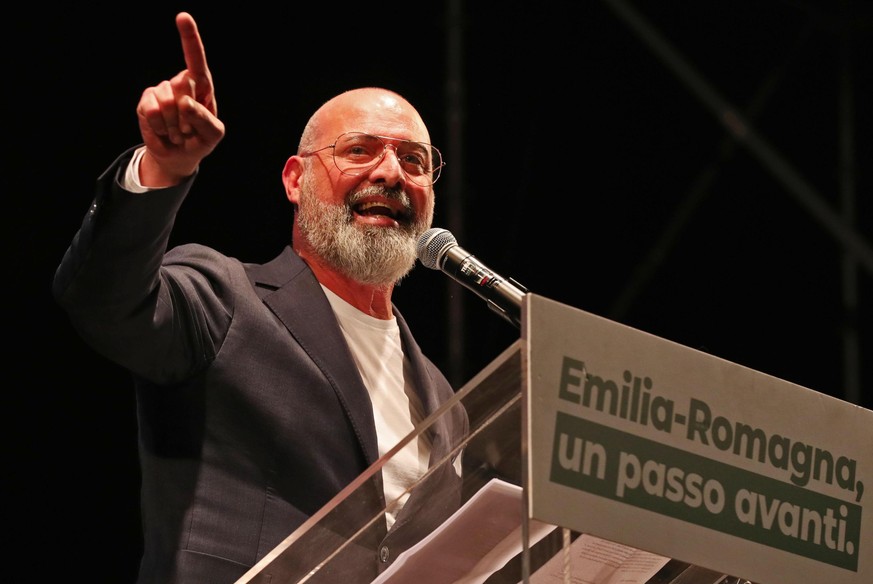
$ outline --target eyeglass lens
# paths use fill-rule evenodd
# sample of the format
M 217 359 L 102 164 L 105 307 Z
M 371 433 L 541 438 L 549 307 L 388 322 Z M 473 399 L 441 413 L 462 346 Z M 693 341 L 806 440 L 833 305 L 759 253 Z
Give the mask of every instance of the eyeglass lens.
M 379 163 L 387 150 L 387 145 L 380 137 L 351 131 L 340 136 L 335 143 L 334 152 L 335 163 L 341 172 L 352 175 L 362 174 Z M 441 156 L 436 148 L 426 144 L 411 141 L 397 140 L 396 145 L 392 144 L 402 168 L 410 179 L 418 185 L 428 186 L 437 180 L 442 164 Z

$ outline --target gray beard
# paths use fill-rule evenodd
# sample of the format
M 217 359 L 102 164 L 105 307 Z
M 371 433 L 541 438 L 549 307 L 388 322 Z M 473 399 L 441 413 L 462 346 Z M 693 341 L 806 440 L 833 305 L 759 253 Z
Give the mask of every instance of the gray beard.
M 411 271 L 417 258 L 417 240 L 430 226 L 431 218 L 429 213 L 411 222 L 401 222 L 399 228 L 389 228 L 356 224 L 352 212 L 353 201 L 360 197 L 376 194 L 401 199 L 410 215 L 412 214 L 407 195 L 402 192 L 395 192 L 380 186 L 371 186 L 356 192 L 344 204 L 335 205 L 322 201 L 308 186 L 312 181 L 304 180 L 296 218 L 298 227 L 312 249 L 324 262 L 351 279 L 370 285 L 385 286 L 397 283 Z

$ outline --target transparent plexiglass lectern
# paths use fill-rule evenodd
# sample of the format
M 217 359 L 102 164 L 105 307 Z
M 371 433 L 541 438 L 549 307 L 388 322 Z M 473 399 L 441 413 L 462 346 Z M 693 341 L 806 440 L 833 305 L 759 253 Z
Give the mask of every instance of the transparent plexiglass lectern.
M 785 581 L 864 583 L 871 574 L 871 524 L 862 512 L 864 479 L 870 484 L 873 418 L 872 412 L 529 293 L 522 304 L 521 336 L 408 436 L 246 573 L 236 584 L 562 584 L 570 582 L 660 584 L 778 584 Z M 429 439 L 435 456 L 426 475 L 408 491 L 398 522 L 416 524 L 415 545 L 399 545 L 386 530 L 386 514 L 397 502 L 380 505 L 381 468 L 407 441 Z M 788 445 L 787 437 L 832 461 L 832 482 L 821 475 L 800 486 L 799 471 L 772 449 Z M 438 444 L 443 425 L 456 422 L 459 410 L 465 413 L 470 429 L 458 444 Z M 819 429 L 795 418 L 812 410 L 825 425 Z M 730 433 L 747 432 L 755 441 L 735 448 Z M 832 439 L 836 424 L 858 444 Z M 786 417 L 785 403 L 797 410 Z

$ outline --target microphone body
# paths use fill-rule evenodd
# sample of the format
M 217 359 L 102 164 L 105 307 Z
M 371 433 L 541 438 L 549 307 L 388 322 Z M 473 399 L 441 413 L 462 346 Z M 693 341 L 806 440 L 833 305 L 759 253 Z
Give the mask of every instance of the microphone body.
M 454 236 L 447 230 L 439 228 L 431 228 L 421 236 L 418 243 L 417 254 L 422 264 L 429 268 L 441 270 L 453 279 L 485 300 L 488 307 L 520 329 L 522 297 L 527 293 L 527 289 L 513 279 L 506 279 L 494 272 L 469 252 L 459 246 Z

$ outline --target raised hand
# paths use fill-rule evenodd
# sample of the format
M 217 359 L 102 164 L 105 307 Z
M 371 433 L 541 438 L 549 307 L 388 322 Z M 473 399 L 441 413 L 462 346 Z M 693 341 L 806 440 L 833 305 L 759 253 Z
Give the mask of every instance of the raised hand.
M 194 19 L 189 13 L 181 12 L 175 18 L 183 49 L 186 68 L 173 77 L 145 90 L 136 109 L 143 141 L 147 149 L 140 166 L 140 180 L 144 186 L 161 187 L 174 185 L 193 173 L 204 158 L 211 153 L 224 136 L 225 130 L 224 124 L 217 118 L 217 108 L 212 77 L 206 61 L 205 50 Z

